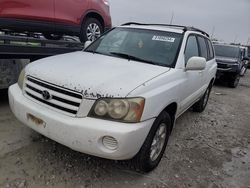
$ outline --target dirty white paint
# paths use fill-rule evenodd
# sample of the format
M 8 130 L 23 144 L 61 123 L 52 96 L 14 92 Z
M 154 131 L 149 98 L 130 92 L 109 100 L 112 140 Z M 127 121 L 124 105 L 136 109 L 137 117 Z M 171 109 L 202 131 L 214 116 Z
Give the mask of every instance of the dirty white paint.
M 199 99 L 205 92 L 210 82 L 215 76 L 217 66 L 214 58 L 207 62 L 206 67 L 202 70 L 198 70 L 194 69 L 187 71 L 185 66 L 184 57 L 184 51 L 189 33 L 194 35 L 194 31 L 188 31 L 184 35 L 175 68 L 170 68 L 108 56 L 86 52 L 77 52 L 46 58 L 30 64 L 26 69 L 26 75 L 32 76 L 55 85 L 77 91 L 82 93 L 84 97 L 94 100 L 101 97 L 142 97 L 146 100 L 140 123 L 125 123 L 110 121 L 87 117 L 76 118 L 65 115 L 34 102 L 28 98 L 24 96 L 17 84 L 12 86 L 9 90 L 10 106 L 17 118 L 25 124 L 40 133 L 58 142 L 78 151 L 106 158 L 120 160 L 132 158 L 140 149 L 155 119 L 167 106 L 173 102 L 177 104 L 177 109 L 176 118 L 180 115 Z M 104 136 L 114 137 L 118 144 L 117 150 L 110 150 L 104 147 L 102 140 Z M 46 122 L 46 127 L 42 128 L 34 125 L 31 121 L 27 121 L 26 114 L 30 113 L 36 117 Z M 91 110 L 91 105 L 81 105 L 81 107 L 86 109 L 81 111 L 86 113 Z M 179 32 L 183 32 L 180 28 Z

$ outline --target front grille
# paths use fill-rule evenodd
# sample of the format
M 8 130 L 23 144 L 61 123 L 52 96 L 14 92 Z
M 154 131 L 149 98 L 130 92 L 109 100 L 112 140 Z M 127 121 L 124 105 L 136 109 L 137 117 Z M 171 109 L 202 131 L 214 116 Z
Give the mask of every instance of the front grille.
M 82 100 L 82 94 L 78 92 L 63 88 L 44 81 L 42 81 L 33 77 L 27 77 L 25 84 L 24 90 L 27 96 L 31 98 L 37 102 L 47 106 L 56 110 L 72 116 L 76 116 Z M 43 94 L 45 91 L 49 94 L 48 98 L 45 98 Z
M 228 68 L 230 67 L 226 64 L 222 63 L 217 63 L 217 67 L 220 68 Z

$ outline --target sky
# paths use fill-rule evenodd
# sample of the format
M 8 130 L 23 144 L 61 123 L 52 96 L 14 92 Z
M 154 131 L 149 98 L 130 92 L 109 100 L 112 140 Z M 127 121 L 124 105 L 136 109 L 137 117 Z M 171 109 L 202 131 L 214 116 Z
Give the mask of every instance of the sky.
M 115 26 L 127 22 L 133 21 L 147 23 L 170 23 L 173 16 L 172 24 L 184 25 L 189 26 L 193 26 L 203 30 L 217 39 L 226 42 L 232 42 L 246 44 L 247 42 L 250 46 L 250 0 L 109 0 L 111 8 L 111 14 L 114 27 Z

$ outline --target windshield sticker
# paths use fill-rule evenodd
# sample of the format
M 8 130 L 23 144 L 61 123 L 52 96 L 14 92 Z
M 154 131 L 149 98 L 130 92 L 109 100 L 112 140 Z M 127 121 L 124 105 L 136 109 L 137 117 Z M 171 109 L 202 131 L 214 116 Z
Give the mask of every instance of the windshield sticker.
M 158 41 L 171 42 L 173 43 L 175 40 L 175 38 L 163 36 L 153 36 L 152 40 Z

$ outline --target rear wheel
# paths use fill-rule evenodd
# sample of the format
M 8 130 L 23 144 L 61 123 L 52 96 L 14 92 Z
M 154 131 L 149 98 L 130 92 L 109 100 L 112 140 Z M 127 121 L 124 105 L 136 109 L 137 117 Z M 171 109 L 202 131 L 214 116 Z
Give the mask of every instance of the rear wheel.
M 163 111 L 157 118 L 154 123 L 145 141 L 138 154 L 134 157 L 133 162 L 134 166 L 140 171 L 144 172 L 148 172 L 152 170 L 156 167 L 157 167 L 164 153 L 169 137 L 171 129 L 171 118 L 169 114 L 167 112 Z
M 193 111 L 196 112 L 203 112 L 205 110 L 206 106 L 207 105 L 211 90 L 212 86 L 211 85 L 211 83 L 206 90 L 205 94 L 202 96 L 202 98 L 193 105 Z
M 240 75 L 238 74 L 236 75 L 231 77 L 231 78 L 228 84 L 229 84 L 229 87 L 234 88 L 236 88 L 238 86 L 240 79 Z
M 80 37 L 81 42 L 89 41 L 93 41 L 100 37 L 104 30 L 104 29 L 101 23 L 95 18 L 86 18 L 86 19 L 83 23 L 81 29 L 79 39 Z
M 63 35 L 59 34 L 52 34 L 44 33 L 43 35 L 46 39 L 51 40 L 60 40 L 61 39 Z

